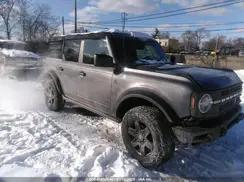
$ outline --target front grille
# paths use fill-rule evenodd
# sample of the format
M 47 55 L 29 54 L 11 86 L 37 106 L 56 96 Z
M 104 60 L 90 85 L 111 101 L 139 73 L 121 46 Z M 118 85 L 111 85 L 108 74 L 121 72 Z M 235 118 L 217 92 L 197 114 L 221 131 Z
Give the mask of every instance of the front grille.
M 206 128 L 210 128 L 215 127 L 223 123 L 226 119 L 230 118 L 240 111 L 240 107 L 235 105 L 235 107 L 233 107 L 229 110 L 228 111 L 223 113 L 223 114 L 218 116 L 218 117 L 210 119 L 204 120 L 201 121 L 199 125 L 200 126 Z
M 235 93 L 241 92 L 242 88 L 242 86 L 240 85 L 233 87 L 225 90 L 221 92 L 221 96 L 224 97 L 232 94 Z
M 225 89 L 217 93 L 216 94 L 213 98 L 213 102 L 214 112 L 221 113 L 225 112 L 230 110 L 238 105 L 239 105 L 240 101 L 240 97 L 242 89 L 242 85 L 238 85 L 227 89 Z
M 239 104 L 240 100 L 237 96 L 236 98 L 235 98 L 224 103 L 220 105 L 219 110 L 221 111 L 225 111 L 230 109 L 234 107 L 238 104 Z
M 239 85 L 237 86 L 223 90 L 220 94 L 220 98 L 216 101 L 215 101 L 217 106 L 219 106 L 219 110 L 220 112 L 224 112 L 229 110 L 235 107 L 240 104 L 240 97 L 242 89 L 242 85 Z

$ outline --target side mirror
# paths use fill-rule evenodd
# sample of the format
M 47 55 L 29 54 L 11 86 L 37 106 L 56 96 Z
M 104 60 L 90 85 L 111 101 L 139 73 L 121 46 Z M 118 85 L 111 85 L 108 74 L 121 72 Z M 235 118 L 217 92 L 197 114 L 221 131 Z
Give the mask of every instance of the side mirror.
M 101 54 L 95 54 L 94 57 L 94 65 L 98 67 L 112 67 L 114 66 L 113 59 L 112 57 L 107 55 Z

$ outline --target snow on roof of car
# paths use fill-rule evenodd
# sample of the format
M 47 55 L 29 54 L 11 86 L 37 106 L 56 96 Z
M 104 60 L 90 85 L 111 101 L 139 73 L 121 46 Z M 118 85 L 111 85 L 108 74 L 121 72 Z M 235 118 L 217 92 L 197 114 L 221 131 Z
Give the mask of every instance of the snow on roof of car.
M 0 39 L 0 43 L 6 43 L 19 44 L 27 44 L 25 42 L 14 40 L 10 40 Z
M 1 51 L 3 55 L 8 56 L 6 57 L 19 58 L 29 58 L 40 59 L 40 56 L 32 52 L 22 50 L 8 49 L 2 49 Z

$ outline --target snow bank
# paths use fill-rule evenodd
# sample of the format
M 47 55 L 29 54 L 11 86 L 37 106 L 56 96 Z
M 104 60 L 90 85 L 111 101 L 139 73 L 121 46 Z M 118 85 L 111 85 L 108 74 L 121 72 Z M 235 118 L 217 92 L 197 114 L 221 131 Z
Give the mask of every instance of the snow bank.
M 30 81 L 22 82 L 13 79 L 5 78 L 0 78 L 0 109 L 16 112 L 21 111 L 45 111 L 47 110 L 45 106 L 44 99 L 43 90 L 41 84 Z
M 21 44 L 25 45 L 26 43 L 21 41 L 13 40 L 0 39 L 0 43 L 4 43 L 17 44 Z
M 44 181 L 46 177 L 55 176 L 58 178 L 67 176 L 78 177 L 166 177 L 173 180 L 192 179 L 196 177 L 234 177 L 244 177 L 244 122 L 241 122 L 233 127 L 225 136 L 211 143 L 198 146 L 178 147 L 173 158 L 164 165 L 156 170 L 148 170 L 144 168 L 135 160 L 130 157 L 126 151 L 122 142 L 120 131 L 120 125 L 114 122 L 96 115 L 85 110 L 75 107 L 67 106 L 63 112 L 59 113 L 50 112 L 45 110 L 42 93 L 42 89 L 39 83 L 31 82 L 19 82 L 11 80 L 0 80 L 0 165 L 0 177 L 14 176 L 31 177 L 42 177 Z M 244 80 L 244 71 L 238 71 L 239 76 Z

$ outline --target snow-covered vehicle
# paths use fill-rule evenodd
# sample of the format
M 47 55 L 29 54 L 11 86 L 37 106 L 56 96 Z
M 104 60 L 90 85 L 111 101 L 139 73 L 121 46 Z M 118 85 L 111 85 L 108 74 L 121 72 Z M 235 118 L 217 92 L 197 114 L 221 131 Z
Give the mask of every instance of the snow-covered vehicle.
M 241 49 L 239 52 L 239 57 L 244 57 L 244 49 Z
M 31 77 L 39 75 L 41 71 L 42 67 L 42 62 L 39 56 L 36 54 L 32 52 L 28 51 L 25 50 L 26 46 L 27 45 L 23 42 L 19 41 L 7 40 L 0 40 L 0 73 L 3 74 L 9 74 L 12 76 L 21 77 L 26 75 Z
M 116 32 L 100 32 L 98 33 L 74 34 L 54 38 L 50 42 L 50 57 L 47 61 L 46 73 L 44 78 L 45 98 L 47 107 L 51 110 L 56 111 L 63 109 L 65 101 L 73 103 L 101 115 L 112 119 L 122 124 L 122 134 L 124 143 L 130 154 L 146 167 L 158 166 L 172 157 L 175 149 L 175 142 L 197 144 L 211 141 L 225 134 L 228 129 L 237 121 L 240 114 L 240 97 L 242 89 L 242 82 L 236 74 L 231 70 L 214 69 L 204 68 L 187 65 L 177 65 L 173 63 L 167 57 L 158 43 L 150 37 L 141 34 Z

